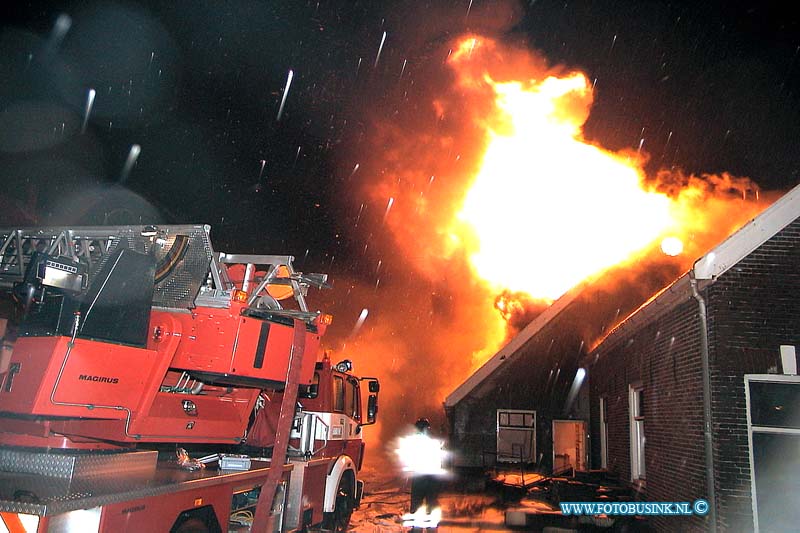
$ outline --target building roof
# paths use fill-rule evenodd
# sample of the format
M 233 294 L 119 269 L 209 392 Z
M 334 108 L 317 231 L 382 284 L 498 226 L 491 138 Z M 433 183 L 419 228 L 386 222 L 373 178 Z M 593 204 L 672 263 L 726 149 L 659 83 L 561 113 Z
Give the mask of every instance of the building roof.
M 793 221 L 800 216 L 800 185 L 798 185 L 720 244 L 696 261 L 690 270 L 671 284 L 653 296 L 598 342 L 598 345 L 649 320 L 691 297 L 691 281 L 692 276 L 702 284 L 711 283 L 717 278 Z M 445 408 L 453 407 L 471 394 L 479 386 L 520 356 L 523 347 L 547 325 L 569 307 L 587 287 L 587 283 L 580 283 L 557 300 L 445 398 Z
M 539 315 L 484 364 L 446 397 L 445 402 L 445 408 L 454 406 L 466 397 L 480 384 L 487 379 L 504 365 L 508 365 L 518 354 L 521 348 L 543 328 L 549 322 L 561 313 L 582 291 L 586 284 L 581 283 L 563 295 Z
M 797 185 L 762 212 L 706 254 L 695 261 L 692 268 L 682 276 L 648 300 L 592 347 L 592 352 L 601 345 L 632 331 L 642 324 L 647 323 L 659 315 L 692 297 L 691 279 L 697 280 L 699 287 L 707 286 L 742 260 L 800 216 L 800 185 Z

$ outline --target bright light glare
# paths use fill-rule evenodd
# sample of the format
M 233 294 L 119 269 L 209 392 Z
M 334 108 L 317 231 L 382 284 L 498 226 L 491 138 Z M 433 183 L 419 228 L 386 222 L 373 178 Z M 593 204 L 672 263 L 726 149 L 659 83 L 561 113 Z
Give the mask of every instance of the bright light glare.
M 425 528 L 433 528 L 437 527 L 442 517 L 442 513 L 441 508 L 436 508 L 432 510 L 430 514 L 425 512 L 425 506 L 421 506 L 415 513 L 407 513 L 402 516 L 404 527 Z
M 582 281 L 590 281 L 616 265 L 631 264 L 652 251 L 664 238 L 662 250 L 669 256 L 684 256 L 715 243 L 738 227 L 736 220 L 745 221 L 764 209 L 758 202 L 743 202 L 750 196 L 758 198 L 758 187 L 747 179 L 727 174 L 683 177 L 682 172 L 663 171 L 648 177 L 644 167 L 647 159 L 642 153 L 644 129 L 636 150 L 610 151 L 584 136 L 584 127 L 592 109 L 594 86 L 583 72 L 521 70 L 515 80 L 498 82 L 493 76 L 496 62 L 514 64 L 516 55 L 492 40 L 472 35 L 463 37 L 448 59 L 466 98 L 475 97 L 481 113 L 473 119 L 483 129 L 486 150 L 471 172 L 473 179 L 447 232 L 449 247 L 466 249 L 474 273 L 497 291 L 524 292 L 536 300 L 553 301 Z M 735 213 L 729 191 L 743 192 Z
M 446 458 L 446 452 L 443 448 L 443 441 L 420 434 L 414 434 L 399 439 L 396 452 L 404 471 L 416 474 L 433 475 L 442 475 L 447 472 L 442 466 Z
M 664 195 L 643 190 L 641 170 L 627 158 L 583 141 L 581 131 L 585 115 L 569 112 L 568 102 L 592 100 L 587 78 L 579 73 L 566 78 L 547 78 L 535 84 L 489 82 L 495 91 L 498 116 L 505 117 L 504 127 L 488 131 L 489 143 L 480 169 L 459 213 L 459 221 L 469 227 L 475 237 L 471 259 L 474 268 L 482 278 L 512 291 L 523 291 L 535 297 L 553 300 L 587 277 L 625 260 L 657 238 L 670 224 L 669 199 Z
M 676 237 L 667 237 L 662 240 L 661 245 L 661 249 L 663 253 L 669 256 L 677 256 L 683 252 L 683 242 Z

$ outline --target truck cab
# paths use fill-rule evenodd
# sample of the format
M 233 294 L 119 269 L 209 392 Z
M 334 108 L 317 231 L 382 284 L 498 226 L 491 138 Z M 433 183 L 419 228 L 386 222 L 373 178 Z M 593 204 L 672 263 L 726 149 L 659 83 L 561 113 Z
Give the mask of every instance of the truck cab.
M 294 466 L 295 486 L 307 486 L 309 490 L 294 500 L 307 502 L 304 509 L 288 509 L 289 520 L 299 520 L 303 527 L 321 522 L 326 530 L 343 531 L 353 510 L 358 507 L 363 491 L 364 482 L 358 479 L 358 473 L 361 469 L 365 451 L 362 428 L 375 423 L 378 407 L 379 382 L 376 378 L 356 376 L 352 371 L 352 364 L 348 359 L 333 365 L 327 352 L 322 359 L 316 363 L 311 384 L 299 386 L 296 410 L 287 454 Z M 275 433 L 272 429 L 277 423 L 283 391 L 271 391 L 263 395 L 262 408 L 257 411 L 252 428 L 247 438 L 247 446 L 264 447 L 272 446 Z M 314 504 L 315 494 L 321 494 L 308 483 L 309 478 L 323 479 L 323 475 L 312 473 L 321 468 L 327 469 L 324 479 L 323 499 L 318 505 Z

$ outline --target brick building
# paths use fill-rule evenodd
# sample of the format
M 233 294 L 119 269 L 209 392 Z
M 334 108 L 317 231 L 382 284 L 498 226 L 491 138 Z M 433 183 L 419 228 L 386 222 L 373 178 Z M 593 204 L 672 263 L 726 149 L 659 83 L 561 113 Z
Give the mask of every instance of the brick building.
M 657 530 L 744 531 L 754 530 L 753 485 L 757 485 L 760 531 L 790 531 L 800 522 L 797 501 L 800 488 L 800 383 L 796 377 L 776 377 L 782 370 L 781 345 L 787 357 L 800 342 L 800 187 L 796 187 L 772 206 L 694 264 L 693 268 L 632 314 L 597 345 L 583 362 L 589 377 L 590 428 L 592 464 L 606 467 L 639 488 L 643 499 L 651 501 L 692 501 L 703 498 L 713 506 L 707 517 L 656 517 L 651 521 Z M 776 430 L 759 419 L 758 408 L 770 413 L 784 412 Z M 745 383 L 754 402 L 748 408 Z M 748 430 L 748 413 L 756 429 Z M 756 464 L 754 477 L 751 464 Z
M 664 258 L 654 258 L 649 265 L 618 266 L 601 280 L 580 284 L 554 302 L 470 377 L 446 397 L 445 407 L 456 465 L 466 467 L 494 466 L 497 462 L 524 463 L 530 468 L 549 473 L 574 467 L 580 469 L 588 468 L 589 408 L 585 369 L 581 371 L 581 364 L 593 342 L 607 334 L 609 329 L 648 299 L 655 292 L 680 275 L 679 267 Z
M 636 488 L 642 501 L 681 501 L 708 500 L 712 507 L 707 516 L 653 517 L 652 524 L 658 531 L 695 530 L 748 531 L 755 529 L 754 509 L 761 531 L 784 531 L 785 523 L 800 524 L 799 506 L 790 503 L 800 492 L 800 382 L 796 377 L 782 376 L 781 346 L 789 350 L 800 343 L 800 185 L 702 258 L 684 275 L 659 268 L 632 280 L 628 271 L 626 290 L 596 283 L 579 286 L 563 296 L 446 398 L 445 406 L 458 465 L 477 466 L 516 460 L 534 464 L 539 471 L 552 472 L 571 462 L 578 469 L 605 468 Z M 558 434 L 566 430 L 584 444 L 566 448 Z M 613 331 L 605 330 L 627 316 Z M 746 398 L 746 382 L 752 401 Z

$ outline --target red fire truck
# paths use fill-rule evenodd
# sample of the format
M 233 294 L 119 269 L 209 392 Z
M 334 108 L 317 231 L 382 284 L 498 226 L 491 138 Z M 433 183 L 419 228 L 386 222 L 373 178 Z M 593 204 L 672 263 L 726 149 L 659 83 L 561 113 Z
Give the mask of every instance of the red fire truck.
M 0 334 L 4 340 L 0 356 L 0 532 L 87 532 L 160 531 L 173 533 L 239 531 L 345 530 L 364 489 L 358 474 L 364 454 L 362 427 L 375 422 L 379 388 L 377 379 L 355 377 L 348 360 L 337 364 L 316 356 L 330 316 L 307 308 L 307 289 L 327 287 L 327 275 L 295 272 L 291 256 L 225 254 L 212 249 L 209 225 L 0 229 L 0 292 L 9 297 L 0 300 Z

